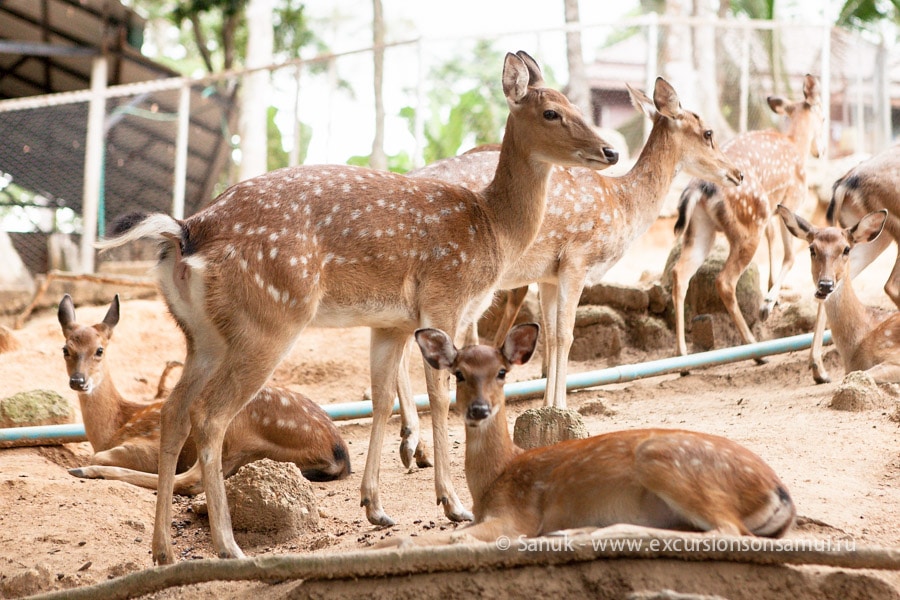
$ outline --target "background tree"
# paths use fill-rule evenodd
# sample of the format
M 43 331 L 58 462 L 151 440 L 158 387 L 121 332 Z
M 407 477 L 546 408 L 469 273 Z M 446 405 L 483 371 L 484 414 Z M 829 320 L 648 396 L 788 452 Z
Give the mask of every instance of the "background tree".
M 596 122 L 593 111 L 590 87 L 586 75 L 583 56 L 582 39 L 580 29 L 566 30 L 566 39 L 567 59 L 569 74 L 569 83 L 567 89 L 567 95 L 574 105 L 579 107 L 592 124 Z M 579 0 L 564 0 L 565 21 L 568 26 L 580 26 Z

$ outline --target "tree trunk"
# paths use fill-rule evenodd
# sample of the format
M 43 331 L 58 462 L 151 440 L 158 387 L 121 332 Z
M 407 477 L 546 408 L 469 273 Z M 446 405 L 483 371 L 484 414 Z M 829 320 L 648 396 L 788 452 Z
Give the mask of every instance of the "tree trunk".
M 243 78 L 240 113 L 241 158 L 239 176 L 243 180 L 262 174 L 267 171 L 267 111 L 270 94 L 270 73 L 266 70 L 246 74 Z M 246 66 L 251 69 L 270 65 L 273 60 L 273 29 L 272 14 L 274 6 L 273 0 L 249 0 L 246 10 L 248 34 Z
M 370 159 L 371 168 L 387 170 L 387 160 L 384 149 L 384 142 L 385 114 L 383 98 L 384 34 L 384 22 L 383 9 L 381 0 L 373 0 L 373 46 L 374 74 L 375 132 Z
M 567 95 L 571 102 L 580 108 L 591 124 L 596 124 L 596 121 L 592 104 L 589 84 L 586 77 L 580 30 L 568 30 L 566 34 L 567 57 L 569 73 L 569 85 L 567 91 Z M 564 0 L 565 10 L 565 20 L 567 25 L 580 25 L 579 0 Z

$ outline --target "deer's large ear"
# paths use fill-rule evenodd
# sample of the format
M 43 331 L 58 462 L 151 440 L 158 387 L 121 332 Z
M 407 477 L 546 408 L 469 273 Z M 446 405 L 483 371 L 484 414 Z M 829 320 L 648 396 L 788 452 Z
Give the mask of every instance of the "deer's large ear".
M 110 334 L 119 321 L 120 311 L 120 305 L 119 296 L 117 293 L 114 297 L 102 322 L 105 325 L 109 328 Z
M 436 369 L 449 369 L 454 363 L 457 357 L 458 352 L 453 343 L 452 339 L 443 331 L 439 329 L 429 328 L 415 330 L 415 338 L 424 358 L 429 365 Z
M 528 91 L 529 82 L 531 78 L 528 66 L 517 54 L 507 53 L 502 76 L 502 83 L 504 93 L 510 106 L 518 104 L 524 99 Z
M 683 112 L 677 92 L 674 89 L 665 79 L 658 77 L 656 81 L 653 98 L 654 104 L 659 113 L 671 119 L 677 119 L 681 117 Z
M 855 225 L 848 229 L 847 231 L 854 243 L 865 243 L 873 241 L 881 234 L 888 214 L 886 209 L 882 209 L 867 214 Z
M 523 323 L 511 329 L 500 350 L 502 354 L 510 363 L 519 365 L 527 363 L 533 354 L 538 337 L 540 328 L 537 323 Z
M 790 233 L 801 240 L 811 241 L 815 234 L 815 227 L 798 215 L 797 215 L 781 204 L 776 205 L 776 213 L 781 217 Z
M 58 311 L 58 320 L 62 328 L 64 334 L 67 334 L 67 330 L 70 329 L 75 322 L 75 314 L 73 302 L 71 297 L 69 294 L 65 294 L 59 304 Z
M 767 102 L 771 110 L 777 114 L 785 114 L 786 110 L 787 102 L 784 98 L 777 96 L 767 96 Z
M 806 102 L 810 104 L 816 104 L 820 102 L 820 89 L 818 81 L 812 74 L 805 74 L 803 91 Z

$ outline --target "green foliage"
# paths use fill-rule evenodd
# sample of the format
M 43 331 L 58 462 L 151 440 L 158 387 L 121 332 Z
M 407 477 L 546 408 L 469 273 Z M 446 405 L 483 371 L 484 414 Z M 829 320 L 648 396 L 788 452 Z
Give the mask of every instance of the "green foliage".
M 881 21 L 888 20 L 900 24 L 900 0 L 848 0 L 843 6 L 837 20 L 839 26 L 861 29 L 868 29 L 872 25 Z
M 282 135 L 274 120 L 279 110 L 275 107 L 270 106 L 267 111 L 267 169 L 269 171 L 288 166 L 289 164 L 289 153 L 284 149 Z
M 490 42 L 480 41 L 472 51 L 463 56 L 455 56 L 434 68 L 429 75 L 429 81 L 434 83 L 428 94 L 429 114 L 425 117 L 424 130 L 426 145 L 422 152 L 426 163 L 458 154 L 463 143 L 472 138 L 475 144 L 496 143 L 501 139 L 507 110 L 502 90 L 498 84 L 500 73 L 497 65 L 502 65 L 504 54 L 493 48 Z M 408 120 L 411 130 L 415 119 L 415 108 L 406 106 L 399 114 Z
M 387 156 L 388 170 L 392 172 L 405 173 L 413 168 L 412 158 L 406 151 L 401 151 L 400 153 Z M 357 166 L 370 167 L 370 155 L 357 155 L 349 158 L 346 164 Z

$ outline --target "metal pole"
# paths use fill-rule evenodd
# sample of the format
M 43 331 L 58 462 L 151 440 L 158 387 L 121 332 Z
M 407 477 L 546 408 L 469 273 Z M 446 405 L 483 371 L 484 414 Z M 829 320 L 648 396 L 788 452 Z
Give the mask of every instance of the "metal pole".
M 184 215 L 189 137 L 190 115 L 190 84 L 186 81 L 180 91 L 178 108 L 175 161 L 174 170 L 174 183 L 172 209 L 172 216 L 177 219 L 183 219 Z
M 751 344 L 668 358 L 570 375 L 567 379 L 567 390 L 571 390 L 631 381 L 641 378 L 661 375 L 693 368 L 713 366 L 806 349 L 811 346 L 813 334 L 810 333 Z M 80 438 L 65 441 L 83 441 L 84 431 L 83 424 L 0 429 L 0 445 L 22 439 L 37 440 L 44 438 L 58 440 L 69 435 Z M 322 405 L 323 410 L 334 420 L 348 420 L 369 417 L 372 413 L 372 404 L 369 400 L 336 404 Z M 505 397 L 527 396 L 542 393 L 546 386 L 546 378 L 509 384 L 504 387 Z M 427 393 L 414 396 L 416 406 L 421 410 L 429 407 Z M 825 331 L 823 344 L 831 343 L 831 331 Z M 399 402 L 395 400 L 393 411 L 399 413 Z M 451 393 L 451 404 L 455 403 L 455 393 Z
M 91 77 L 91 96 L 88 115 L 85 154 L 82 207 L 82 234 L 80 246 L 82 273 L 93 273 L 95 253 L 94 244 L 96 240 L 99 204 L 99 199 L 101 191 L 104 154 L 104 123 L 106 102 L 104 93 L 107 86 L 108 63 L 105 54 L 93 58 Z

